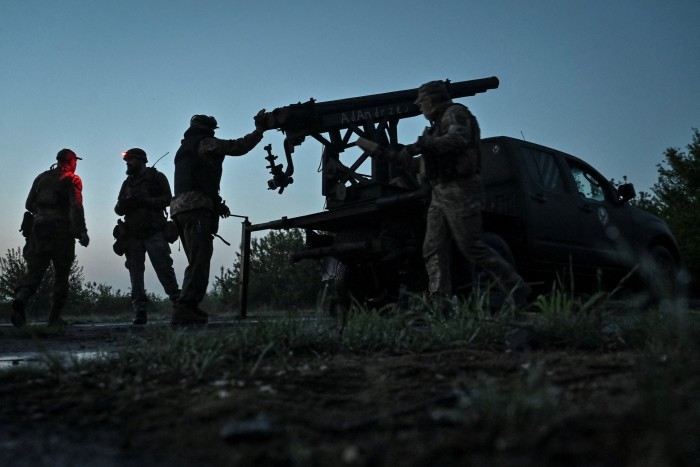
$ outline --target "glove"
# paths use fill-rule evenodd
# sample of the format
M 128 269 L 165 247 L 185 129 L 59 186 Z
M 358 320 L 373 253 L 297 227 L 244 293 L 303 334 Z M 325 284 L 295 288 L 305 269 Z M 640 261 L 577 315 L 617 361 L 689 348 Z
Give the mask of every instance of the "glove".
M 423 150 L 428 149 L 432 142 L 432 137 L 430 134 L 430 128 L 426 127 L 421 135 L 413 145 L 419 153 Z
M 265 131 L 272 128 L 269 124 L 265 109 L 261 109 L 254 117 L 255 128 L 261 131 Z
M 411 156 L 413 156 L 417 155 L 421 153 L 421 146 L 417 143 L 412 143 L 414 144 L 409 144 L 405 146 L 404 147 L 401 151 Z
M 81 233 L 78 240 L 81 246 L 86 247 L 89 245 L 90 239 L 87 233 L 87 231 L 85 231 Z
M 227 218 L 231 216 L 231 214 L 230 210 L 226 204 L 222 202 L 222 203 L 218 205 L 217 210 L 217 215 L 222 218 Z
M 412 151 L 413 155 L 424 154 L 430 150 L 433 145 L 433 136 L 420 136 L 415 143 L 408 145 L 407 148 Z

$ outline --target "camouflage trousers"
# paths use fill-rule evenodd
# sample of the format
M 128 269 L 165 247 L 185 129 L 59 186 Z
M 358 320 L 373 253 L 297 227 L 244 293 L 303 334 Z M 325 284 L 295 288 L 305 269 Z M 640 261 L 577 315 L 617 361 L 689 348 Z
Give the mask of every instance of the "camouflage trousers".
M 70 272 L 75 256 L 75 239 L 69 234 L 67 226 L 36 223 L 33 232 L 29 237 L 23 251 L 27 270 L 18 282 L 15 292 L 23 287 L 29 289 L 32 295 L 36 292 L 49 266 L 53 266 L 54 276 L 51 303 L 52 309 L 57 310 L 62 309 L 67 300 L 69 292 L 69 280 Z
M 208 285 L 211 259 L 213 252 L 213 236 L 216 231 L 215 217 L 211 210 L 197 209 L 174 214 L 173 219 L 177 226 L 182 244 L 188 261 L 188 265 L 185 270 L 181 292 L 177 303 L 198 304 L 204 299 Z
M 522 280 L 512 266 L 482 240 L 481 198 L 478 189 L 457 181 L 441 183 L 433 187 L 431 202 L 428 209 L 426 231 L 423 247 L 423 255 L 429 280 L 429 293 L 452 296 L 451 269 L 451 248 L 453 240 L 464 257 L 486 271 L 497 280 L 498 285 L 507 292 Z
M 159 281 L 168 297 L 174 301 L 178 298 L 180 291 L 174 270 L 170 246 L 166 239 L 163 230 L 143 239 L 129 236 L 125 254 L 126 258 L 125 266 L 129 270 L 131 285 L 131 298 L 133 310 L 137 313 L 145 313 L 148 300 L 144 283 L 145 261 L 147 253 Z

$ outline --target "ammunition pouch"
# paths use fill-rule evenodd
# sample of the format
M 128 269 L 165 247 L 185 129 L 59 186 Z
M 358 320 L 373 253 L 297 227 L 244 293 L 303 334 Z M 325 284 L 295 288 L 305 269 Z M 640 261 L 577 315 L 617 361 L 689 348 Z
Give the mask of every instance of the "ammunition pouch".
M 113 250 L 118 256 L 122 256 L 126 253 L 128 242 L 127 227 L 125 223 L 120 219 L 119 219 L 113 230 L 113 236 L 115 239 L 113 246 Z
M 29 211 L 25 211 L 20 227 L 20 231 L 25 238 L 28 238 L 31 234 L 34 228 L 34 222 L 35 218 L 33 214 Z
M 165 226 L 164 230 L 164 234 L 167 241 L 171 244 L 175 243 L 179 237 L 179 232 L 177 226 L 173 220 L 168 220 Z

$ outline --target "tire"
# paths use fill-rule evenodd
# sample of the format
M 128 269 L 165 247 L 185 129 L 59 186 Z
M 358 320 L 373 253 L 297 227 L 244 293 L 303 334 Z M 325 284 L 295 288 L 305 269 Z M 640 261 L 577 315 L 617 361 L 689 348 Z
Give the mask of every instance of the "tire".
M 677 293 L 677 278 L 679 271 L 679 265 L 672 253 L 665 247 L 661 245 L 656 245 L 651 248 L 648 253 L 648 260 L 642 262 L 641 269 L 643 282 L 652 297 L 657 301 L 671 298 Z

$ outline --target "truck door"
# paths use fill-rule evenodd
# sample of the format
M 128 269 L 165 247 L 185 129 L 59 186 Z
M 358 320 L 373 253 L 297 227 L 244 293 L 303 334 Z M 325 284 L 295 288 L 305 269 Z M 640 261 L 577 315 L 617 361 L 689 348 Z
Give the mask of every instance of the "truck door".
M 579 223 L 581 227 L 580 235 L 584 242 L 589 252 L 585 259 L 591 266 L 605 268 L 615 266 L 619 261 L 619 253 L 618 249 L 620 237 L 619 225 L 625 225 L 626 221 L 620 217 L 626 217 L 627 211 L 623 209 L 618 200 L 617 193 L 609 181 L 604 178 L 601 174 L 584 162 L 571 157 L 566 158 L 571 177 L 578 193 L 578 203 Z
M 543 147 L 533 146 L 523 143 L 520 147 L 521 157 L 525 165 L 527 202 L 529 207 L 529 222 L 533 243 L 534 260 L 539 263 L 555 263 L 564 268 L 585 264 L 587 246 L 580 235 L 579 212 L 580 208 L 577 194 L 572 193 L 571 185 L 568 181 L 567 167 L 559 154 L 548 151 Z

